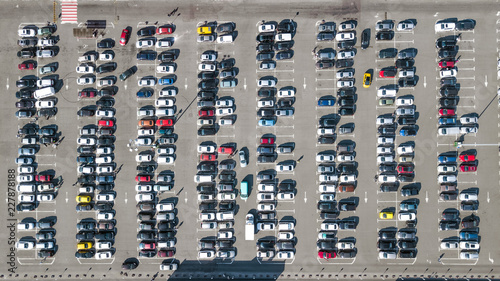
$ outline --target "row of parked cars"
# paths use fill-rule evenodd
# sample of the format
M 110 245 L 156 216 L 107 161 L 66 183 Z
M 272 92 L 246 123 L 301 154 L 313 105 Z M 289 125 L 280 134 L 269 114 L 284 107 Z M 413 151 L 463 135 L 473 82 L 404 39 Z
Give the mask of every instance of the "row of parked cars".
M 214 22 L 204 22 L 197 27 L 197 31 L 198 35 L 197 40 L 198 43 L 208 42 L 212 42 L 216 41 L 218 43 L 233 43 L 237 33 L 236 28 L 236 24 L 233 22 L 220 23 Z
M 270 70 L 275 69 L 277 65 L 273 58 L 277 60 L 284 60 L 291 59 L 294 54 L 293 48 L 294 44 L 293 38 L 296 32 L 296 28 L 297 24 L 292 20 L 286 19 L 278 23 L 274 21 L 263 21 L 258 27 L 259 34 L 256 39 L 257 43 L 256 51 L 257 51 L 256 59 L 259 64 L 259 70 Z
M 57 250 L 57 246 L 55 238 L 56 232 L 53 227 L 57 221 L 47 218 L 41 218 L 38 222 L 32 218 L 27 218 L 17 224 L 17 231 L 31 231 L 38 230 L 35 237 L 31 236 L 24 236 L 15 244 L 16 250 L 37 250 L 38 254 L 38 258 L 45 258 L 54 256 Z

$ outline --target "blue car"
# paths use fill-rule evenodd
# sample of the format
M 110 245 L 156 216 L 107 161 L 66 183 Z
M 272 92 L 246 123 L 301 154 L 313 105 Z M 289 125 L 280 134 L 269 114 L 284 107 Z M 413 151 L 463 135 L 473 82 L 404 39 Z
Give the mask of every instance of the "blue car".
M 438 157 L 438 162 L 441 163 L 456 163 L 457 159 L 455 156 L 452 156 L 442 155 Z
M 416 136 L 417 132 L 414 128 L 410 127 L 403 127 L 399 132 L 400 136 Z
M 335 102 L 336 101 L 332 98 L 320 98 L 318 101 L 318 106 L 334 106 Z
M 465 232 L 460 232 L 459 236 L 461 240 L 477 240 L 478 238 L 478 234 L 474 232 L 467 232 L 463 231 Z
M 136 95 L 138 99 L 139 98 L 148 98 L 152 96 L 153 94 L 153 92 L 149 90 L 142 90 L 138 91 Z
M 174 79 L 173 78 L 163 77 L 158 80 L 159 85 L 172 85 L 174 83 Z
M 456 118 L 439 118 L 439 125 L 455 125 L 457 120 Z
M 260 125 L 258 126 L 274 126 L 275 124 L 275 120 L 273 119 L 266 119 L 262 118 L 263 119 L 260 119 L 258 124 Z

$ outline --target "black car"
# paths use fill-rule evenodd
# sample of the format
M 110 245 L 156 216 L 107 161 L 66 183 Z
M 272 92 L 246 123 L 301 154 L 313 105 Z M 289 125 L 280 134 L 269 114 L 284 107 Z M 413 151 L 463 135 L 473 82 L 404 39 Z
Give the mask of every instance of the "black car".
M 35 87 L 36 85 L 36 80 L 34 79 L 29 79 L 23 78 L 21 79 L 16 81 L 16 85 L 18 88 L 22 88 Z
M 440 84 L 442 87 L 445 86 L 455 87 L 457 85 L 457 81 L 456 77 L 445 77 L 447 78 L 443 78 L 440 80 Z
M 105 39 L 101 40 L 101 41 L 97 43 L 97 48 L 113 48 L 115 44 L 115 41 L 111 39 Z
M 412 125 L 416 124 L 416 118 L 412 117 L 399 117 L 397 121 L 398 124 L 401 125 Z
M 458 96 L 452 96 L 454 97 L 450 97 L 440 98 L 439 103 L 442 106 L 447 107 L 459 105 L 458 104 L 459 99 Z
M 35 105 L 34 101 L 30 100 L 26 100 L 24 99 L 15 103 L 16 108 L 25 109 L 30 109 L 35 107 Z
M 337 211 L 333 212 L 321 212 L 320 215 L 320 219 L 326 220 L 327 219 L 334 219 L 338 218 L 339 214 L 339 212 L 335 212 Z
M 274 110 L 272 109 L 264 109 L 262 108 L 258 110 L 257 115 L 263 117 L 270 117 L 274 116 Z
M 379 166 L 379 172 L 383 173 L 386 172 L 394 172 L 396 167 L 396 165 L 394 164 L 382 164 L 380 165 Z
M 155 256 L 156 256 L 156 250 L 141 250 L 139 253 L 139 257 L 142 257 L 151 258 Z
M 458 53 L 459 48 L 458 46 L 454 46 L 452 47 L 444 48 L 439 50 L 438 54 L 439 58 L 443 59 L 450 58 L 455 58 Z
M 455 96 L 458 95 L 459 89 L 454 86 L 445 86 L 440 88 L 440 95 L 443 97 Z
M 355 90 L 352 88 L 342 88 L 337 91 L 337 95 L 339 98 L 342 97 L 353 96 L 355 94 Z
M 137 267 L 139 263 L 136 261 L 124 261 L 122 265 L 122 269 L 125 270 L 131 270 L 137 268 Z
M 197 95 L 199 99 L 203 99 L 207 100 L 211 99 L 215 99 L 216 93 L 212 91 L 208 91 L 204 90 L 206 91 L 199 91 Z
M 292 107 L 294 102 L 294 98 L 280 98 L 276 103 L 277 107 L 280 108 L 285 108 Z
M 398 177 L 397 177 L 400 182 L 411 182 L 415 179 L 414 178 L 415 175 L 411 173 L 409 174 L 399 174 Z
M 107 63 L 99 65 L 95 70 L 97 74 L 107 73 L 116 70 L 117 64 L 113 62 L 109 62 L 111 63 Z
M 17 206 L 17 210 L 20 211 L 32 211 L 36 209 L 36 204 L 32 203 L 19 203 Z
M 27 124 L 18 130 L 18 134 L 26 135 L 30 135 L 37 134 L 38 130 L 37 131 L 37 126 L 33 124 Z
M 37 115 L 40 117 L 51 117 L 56 115 L 57 113 L 57 108 L 44 108 L 37 111 Z
M 292 20 L 290 19 L 285 19 L 280 22 L 277 27 L 277 31 L 280 33 L 293 33 L 295 30 L 295 26 Z
M 136 170 L 139 172 L 149 173 L 153 173 L 156 169 L 157 168 L 153 165 L 140 165 L 136 167 Z
M 398 50 L 395 48 L 387 48 L 379 51 L 378 57 L 381 59 L 386 58 L 395 58 L 397 56 Z
M 400 87 L 412 87 L 416 86 L 416 84 L 417 80 L 413 77 L 407 77 L 403 78 L 400 78 L 398 81 L 399 88 Z
M 257 248 L 258 246 L 259 250 L 265 250 L 274 249 L 275 244 L 276 244 L 275 240 L 259 240 L 257 243 Z
M 292 58 L 294 53 L 293 52 L 292 50 L 288 50 L 286 51 L 282 51 L 278 53 L 277 52 L 276 59 L 277 60 L 283 60 L 290 59 Z
M 341 106 L 351 106 L 355 105 L 355 103 L 354 96 L 347 96 L 345 97 L 341 97 L 338 101 L 338 105 Z
M 337 255 L 340 258 L 355 258 L 356 256 L 356 251 L 354 250 L 342 250 L 338 252 Z
M 277 158 L 273 155 L 259 155 L 257 158 L 257 162 L 260 163 L 271 163 L 275 161 L 276 159 Z
M 38 130 L 38 134 L 42 136 L 52 136 L 56 134 L 56 130 L 52 128 L 48 127 L 43 127 Z
M 213 203 L 203 203 L 199 204 L 199 210 L 202 211 L 213 210 L 215 209 L 217 204 L 215 202 Z
M 379 126 L 377 130 L 378 133 L 384 135 L 394 135 L 396 131 L 396 126 L 392 125 L 382 125 L 384 126 Z
M 216 133 L 216 129 L 213 127 L 200 127 L 202 128 L 198 129 L 198 135 L 200 136 L 204 136 L 215 135 Z
M 384 239 L 395 239 L 396 237 L 396 233 L 398 233 L 394 230 L 388 229 L 383 229 L 378 232 L 378 234 L 379 238 Z
M 177 58 L 174 52 L 170 51 L 164 51 L 158 55 L 158 60 L 162 62 L 172 62 Z
M 405 197 L 410 196 L 417 195 L 419 194 L 419 190 L 417 186 L 411 185 L 407 186 L 404 186 L 401 190 L 401 196 Z
M 77 114 L 78 116 L 83 117 L 88 116 L 86 117 L 94 116 L 95 114 L 95 110 L 86 108 L 83 108 L 79 110 L 78 109 Z
M 455 28 L 459 31 L 469 30 L 473 30 L 474 29 L 476 24 L 475 20 L 469 19 L 465 19 L 460 21 L 459 21 L 455 24 Z
M 217 72 L 213 71 L 215 72 L 207 71 L 203 71 L 198 74 L 198 78 L 201 79 L 216 79 L 217 77 Z
M 317 141 L 319 145 L 320 144 L 331 144 L 335 143 L 335 137 L 331 136 L 322 136 L 320 137 L 319 137 Z
M 447 37 L 438 38 L 436 41 L 436 45 L 435 43 L 436 48 L 442 49 L 445 48 L 452 48 L 457 44 L 458 40 L 458 36 L 445 36 Z
M 376 35 L 376 40 L 392 40 L 394 37 L 394 31 L 379 31 Z
M 32 48 L 25 48 L 20 51 L 17 52 L 17 56 L 20 58 L 31 58 L 35 57 L 36 53 L 35 54 L 36 49 Z
M 95 239 L 102 240 L 110 240 L 114 239 L 114 233 L 112 232 L 100 232 L 96 234 L 95 235 Z
M 351 230 L 356 229 L 356 225 L 357 225 L 355 221 L 349 220 L 344 220 L 340 221 L 338 225 L 339 225 L 339 229 L 346 230 Z
M 473 211 L 478 210 L 479 202 L 477 201 L 462 201 L 461 204 L 460 209 L 463 211 Z
M 417 250 L 415 249 L 407 250 L 409 249 L 402 249 L 401 251 L 400 249 L 399 256 L 401 258 L 416 258 L 417 252 Z
M 286 180 L 288 181 L 283 181 L 279 184 L 278 188 L 280 192 L 294 191 L 295 190 L 296 182 L 291 180 Z
M 217 167 L 217 165 L 215 163 L 206 161 L 204 162 L 202 162 L 198 165 L 197 170 L 200 172 L 215 172 Z
M 131 67 L 124 72 L 119 76 L 121 81 L 123 81 L 130 77 L 131 76 L 136 72 L 137 68 L 138 67 L 132 66 L 134 67 Z M 156 53 L 155 54 L 156 56 Z M 154 58 L 153 59 L 154 61 Z
M 235 63 L 235 60 L 233 59 L 224 59 L 226 60 L 222 60 L 218 65 L 218 69 L 228 69 L 233 67 Z
M 398 59 L 397 61 L 396 59 L 395 66 L 398 68 L 408 68 L 413 67 L 413 66 L 415 63 L 414 59 Z
M 346 49 L 353 48 L 355 45 L 355 40 L 347 40 L 339 42 L 338 41 L 337 47 L 340 49 Z M 363 49 L 363 44 L 362 47 Z
M 236 178 L 236 173 L 234 171 L 230 171 L 226 172 L 220 173 L 218 177 L 220 181 L 234 181 Z
M 139 233 L 138 231 L 137 238 L 139 240 L 154 240 L 156 236 L 156 232 L 152 231 L 140 231 Z
M 442 230 L 454 230 L 459 229 L 460 225 L 460 221 L 440 221 L 439 225 L 439 229 Z
M 361 48 L 363 49 L 367 49 L 369 45 L 370 41 L 370 29 L 364 29 L 361 35 Z
M 343 164 L 339 164 L 336 169 L 338 173 L 344 173 L 348 174 L 355 173 L 357 169 L 356 168 L 355 164 L 349 163 L 341 163 Z
M 83 163 L 87 164 L 94 163 L 95 158 L 93 157 L 95 156 L 87 155 L 81 155 L 76 158 L 77 163 Z
M 273 49 L 273 45 L 269 43 L 263 43 L 259 44 L 256 48 L 257 51 L 259 52 L 263 52 L 272 51 Z
M 146 36 L 150 36 L 155 35 L 155 31 L 156 31 L 154 27 L 145 27 L 137 31 L 137 36 L 142 37 Z
M 269 52 L 263 52 L 256 55 L 256 60 L 259 61 L 269 60 L 273 58 L 274 54 L 275 53 Z
M 96 105 L 100 107 L 112 107 L 114 104 L 114 99 L 109 97 L 104 97 L 102 98 L 96 102 Z
M 158 240 L 160 241 L 165 240 L 169 238 L 174 238 L 175 236 L 175 231 L 173 230 L 169 230 L 171 231 L 164 231 L 158 232 Z
M 209 194 L 214 194 L 215 192 L 215 187 L 213 185 L 209 186 L 205 185 L 200 185 L 196 187 L 198 193 Z
M 286 42 L 281 42 L 275 43 L 274 48 L 275 50 L 280 51 L 289 50 L 293 47 L 294 43 L 293 41 L 284 41 Z
M 15 94 L 16 98 L 21 99 L 25 98 L 29 99 L 35 97 L 33 96 L 34 94 L 35 88 L 24 88 L 22 89 L 21 89 Z
M 217 83 L 215 79 L 211 79 L 213 80 L 205 80 L 201 81 L 198 85 L 198 89 L 203 90 L 215 88 L 217 87 Z
M 261 33 L 256 37 L 256 41 L 262 43 L 273 42 L 274 40 L 274 33 Z
M 355 211 L 357 206 L 355 202 L 348 200 L 340 200 L 338 204 L 339 211 Z
M 354 64 L 354 60 L 352 59 L 341 59 L 336 61 L 335 66 L 338 68 L 352 67 Z
M 232 32 L 234 30 L 235 26 L 235 24 L 231 22 L 229 22 L 227 23 L 221 24 L 217 26 L 216 31 L 218 33 L 225 33 Z
M 229 211 L 234 210 L 235 206 L 235 204 L 231 202 L 221 202 L 219 205 L 220 212 L 221 211 Z
M 276 88 L 263 87 L 265 88 L 260 88 L 258 92 L 258 96 L 261 97 L 274 97 L 277 91 Z
M 339 122 L 334 118 L 321 118 L 319 121 L 319 127 L 326 128 L 333 127 Z
M 337 211 L 335 203 L 331 202 L 318 202 L 317 207 L 318 210 L 328 212 L 333 212 Z
M 99 130 L 97 132 L 98 135 L 101 136 L 110 136 L 114 134 L 115 132 L 114 128 L 99 128 Z
M 335 37 L 335 34 L 332 32 L 319 32 L 317 36 L 317 41 L 333 41 Z
M 76 239 L 79 240 L 89 240 L 94 238 L 94 232 L 88 231 L 84 231 L 76 234 Z
M 390 250 L 395 249 L 397 245 L 396 246 L 396 241 L 391 239 L 392 240 L 379 240 L 377 243 L 377 248 L 380 250 Z
M 398 189 L 398 184 L 396 183 L 383 183 L 382 185 L 381 183 L 380 190 L 382 192 L 396 192 Z
M 78 251 L 75 253 L 75 257 L 78 258 L 92 258 L 94 255 L 94 251 L 88 250 L 86 251 Z

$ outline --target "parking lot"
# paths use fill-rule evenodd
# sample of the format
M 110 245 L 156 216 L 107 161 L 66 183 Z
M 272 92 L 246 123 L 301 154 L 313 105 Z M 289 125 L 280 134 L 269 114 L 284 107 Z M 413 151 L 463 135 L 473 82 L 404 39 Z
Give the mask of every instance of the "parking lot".
M 25 60 L 17 58 L 17 30 L 31 25 L 42 27 L 52 20 L 52 5 L 45 7 L 51 18 L 41 15 L 0 25 L 9 35 L 9 51 L 3 56 L 6 99 L 2 115 L 4 169 L 17 171 L 16 158 L 23 138 L 15 138 L 19 128 L 31 122 L 42 128 L 54 128 L 57 145 L 36 145 L 37 175 L 51 175 L 55 199 L 40 203 L 34 211 L 17 212 L 3 223 L 54 222 L 56 253 L 51 257 L 38 257 L 40 250 L 14 250 L 17 270 L 9 272 L 10 264 L 2 269 L 0 274 L 51 276 L 120 278 L 124 275 L 150 279 L 162 264 L 179 263 L 177 272 L 160 270 L 159 277 L 198 278 L 254 278 L 361 278 L 494 276 L 499 257 L 496 234 L 500 229 L 494 221 L 500 176 L 499 142 L 500 132 L 497 66 L 500 44 L 500 15 L 492 4 L 480 1 L 472 12 L 468 3 L 451 7 L 429 3 L 418 7 L 400 4 L 396 13 L 391 5 L 351 1 L 326 8 L 320 3 L 287 3 L 287 10 L 245 3 L 246 11 L 218 3 L 205 13 L 206 4 L 184 5 L 169 17 L 150 7 L 134 12 L 121 3 L 99 3 L 103 8 L 116 9 L 116 15 L 103 15 L 96 6 L 79 3 L 78 11 L 80 26 L 88 19 L 107 19 L 105 28 L 99 30 L 98 38 L 74 38 L 71 24 L 57 24 L 58 50 L 53 58 L 34 58 L 36 70 L 19 70 L 14 67 Z M 110 125 L 113 142 L 102 147 L 113 148 L 92 155 L 108 163 L 93 166 L 98 174 L 113 176 L 114 188 L 103 192 L 114 196 L 112 210 L 114 226 L 113 237 L 93 240 L 99 252 L 110 252 L 109 258 L 76 258 L 78 225 L 83 219 L 102 220 L 96 211 L 75 211 L 77 195 L 89 195 L 95 204 L 100 190 L 87 194 L 78 183 L 79 169 L 77 148 L 82 128 L 106 129 Z M 39 67 L 57 62 L 55 101 L 58 113 L 50 118 L 16 118 L 16 81 L 29 74 L 40 78 Z M 77 85 L 77 78 L 89 75 L 75 72 L 80 56 L 111 49 L 113 60 L 92 62 L 95 67 L 114 62 L 117 68 L 109 73 L 95 74 L 96 83 L 113 75 L 114 105 L 102 107 L 114 116 L 77 116 L 79 109 L 93 108 L 98 98 L 79 98 L 78 93 L 88 86 Z M 416 49 L 413 68 L 416 86 L 397 87 L 393 105 L 381 105 L 379 91 L 400 83 L 401 67 L 390 77 L 379 77 L 380 70 L 391 71 L 398 58 L 379 58 L 381 49 Z M 453 59 L 459 91 L 457 105 L 442 105 L 441 80 L 439 63 L 444 59 L 435 41 L 448 35 L 460 47 Z M 336 34 L 352 32 L 356 38 L 352 67 L 317 67 L 321 52 L 341 52 L 337 40 L 316 40 L 320 29 L 335 22 Z M 292 34 L 292 46 L 271 44 L 275 68 L 262 67 L 258 48 L 267 41 L 256 42 L 261 25 L 276 25 L 278 34 Z M 411 100 L 417 125 L 398 125 L 393 132 L 380 130 L 380 118 L 398 120 L 399 99 Z M 198 42 L 199 27 L 220 25 L 233 22 L 232 43 Z M 478 235 L 463 239 L 464 227 L 440 231 L 442 212 L 457 209 L 465 222 L 478 219 L 478 224 L 465 231 Z M 438 134 L 446 117 L 464 125 L 467 121 L 460 117 L 476 118 L 476 132 L 451 135 Z M 213 87 L 200 85 L 203 64 L 217 66 L 216 99 L 200 98 L 199 91 L 211 92 Z M 172 34 L 152 36 L 154 47 L 138 48 L 140 29 L 174 26 Z M 435 31 L 435 21 L 449 19 L 477 21 L 473 30 Z M 398 246 L 379 251 L 380 231 L 415 234 L 416 239 L 388 238 Z M 136 60 L 140 51 L 175 52 L 174 61 Z M 378 21 L 395 23 L 393 40 L 375 40 Z M 149 233 L 148 226 L 166 233 L 165 246 L 158 246 L 159 239 L 139 238 L 138 233 Z M 250 212 L 254 216 L 255 239 L 246 241 L 245 218 Z M 405 179 L 383 165 L 413 169 L 415 176 Z M 479 242 L 478 258 L 461 259 L 461 253 L 477 253 L 463 242 Z M 34 240 L 37 230 L 16 231 L 15 240 Z M 348 89 L 338 81 L 352 81 L 355 92 L 352 99 L 338 93 Z M 123 261 L 138 258 L 140 265 L 132 271 L 121 270 Z M 172 120 L 172 125 L 137 125 L 142 120 Z M 119 44 L 122 29 L 131 27 L 131 36 L 125 47 Z M 397 30 L 397 24 L 410 18 L 416 27 L 411 30 Z M 370 28 L 369 48 L 361 48 L 362 32 Z M 104 50 L 95 46 L 104 39 L 113 39 L 115 46 Z M 207 183 L 193 182 L 193 176 L 214 174 Z M 142 77 L 154 78 L 156 85 L 138 86 Z M 164 39 L 174 43 L 170 47 L 158 47 L 155 43 Z M 118 76 L 133 66 L 133 75 L 123 80 Z M 339 31 L 340 23 L 355 23 L 354 27 Z M 372 84 L 364 88 L 365 73 L 371 74 Z M 176 96 L 163 95 L 162 89 L 176 89 Z M 386 259 L 379 253 L 395 251 L 395 258 Z M 455 110 L 449 117 L 439 113 L 442 108 Z M 200 192 L 200 186 L 215 188 L 218 192 Z M 415 136 L 401 134 L 401 129 L 416 130 Z M 262 91 L 274 88 L 275 96 L 266 96 Z M 6 242 L 0 246 L 7 254 L 12 246 Z M 242 191 L 243 183 L 249 185 L 248 199 Z M 148 89 L 154 94 L 150 97 L 137 96 Z M 174 71 L 158 70 L 158 66 L 173 66 Z M 205 172 L 213 162 L 218 173 Z M 378 139 L 393 136 L 393 145 Z M 462 172 L 465 167 L 477 166 L 477 171 Z M 19 199 L 6 193 L 5 211 L 11 198 Z M 464 154 L 476 157 L 472 162 L 461 158 Z M 138 254 L 152 243 L 156 249 Z M 402 241 L 413 243 L 401 252 Z M 158 210 L 146 212 L 147 203 Z M 108 87 L 91 84 L 97 91 Z M 443 242 L 457 246 L 447 250 Z M 215 41 L 223 35 L 212 32 Z M 212 145 L 216 152 L 202 150 Z M 379 157 L 394 157 L 386 163 Z M 165 214 L 165 223 L 155 217 Z M 214 53 L 216 59 L 201 56 Z M 162 185 L 167 191 L 155 193 Z M 442 155 L 458 159 L 443 160 Z M 228 70 L 227 77 L 217 75 Z M 275 178 L 260 177 L 271 173 Z M 409 224 L 403 216 L 410 214 Z

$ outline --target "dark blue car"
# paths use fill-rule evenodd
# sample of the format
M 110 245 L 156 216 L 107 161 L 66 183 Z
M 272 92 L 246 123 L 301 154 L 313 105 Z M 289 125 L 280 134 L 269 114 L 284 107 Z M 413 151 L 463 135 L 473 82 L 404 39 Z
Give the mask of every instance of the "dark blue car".
M 456 118 L 439 118 L 439 125 L 455 125 L 457 120 Z
M 335 99 L 331 98 L 320 98 L 318 101 L 318 106 L 333 106 L 335 103 Z
M 148 98 L 152 96 L 153 94 L 153 92 L 149 90 L 141 90 L 137 92 L 137 98 Z

